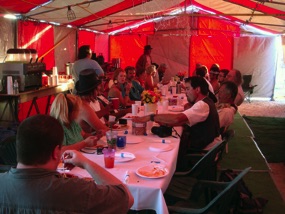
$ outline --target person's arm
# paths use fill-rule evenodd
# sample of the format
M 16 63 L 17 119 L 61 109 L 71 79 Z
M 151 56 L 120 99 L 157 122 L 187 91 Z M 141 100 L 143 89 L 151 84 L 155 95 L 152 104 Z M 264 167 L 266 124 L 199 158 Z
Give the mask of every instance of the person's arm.
M 67 150 L 79 150 L 85 147 L 89 147 L 96 146 L 97 144 L 97 142 L 99 138 L 96 136 L 90 136 L 85 139 L 81 141 L 71 145 L 67 145 L 62 147 L 62 152 L 66 151 Z
M 185 114 L 181 113 L 177 114 L 156 114 L 152 116 L 150 115 L 145 116 L 141 117 L 133 118 L 132 121 L 135 122 L 147 122 L 151 120 L 151 117 L 153 117 L 153 121 L 161 125 L 170 126 L 177 126 L 184 125 L 187 121 L 188 123 L 188 119 Z
M 102 131 L 104 133 L 108 130 L 107 126 L 104 124 L 102 122 L 98 117 L 94 110 L 86 103 L 84 103 L 83 102 L 81 111 L 80 115 L 81 117 L 80 119 L 84 121 L 86 123 L 94 130 L 98 131 Z
M 94 162 L 93 162 L 82 155 L 80 152 L 68 150 L 69 151 L 65 151 L 65 154 L 68 154 L 70 158 L 68 159 L 64 159 L 64 163 L 70 163 L 76 166 L 83 168 L 88 171 L 88 172 L 96 182 L 97 184 L 102 185 L 123 185 L 124 189 L 127 194 L 129 198 L 129 209 L 133 204 L 134 200 L 133 197 L 127 187 L 117 178 Z

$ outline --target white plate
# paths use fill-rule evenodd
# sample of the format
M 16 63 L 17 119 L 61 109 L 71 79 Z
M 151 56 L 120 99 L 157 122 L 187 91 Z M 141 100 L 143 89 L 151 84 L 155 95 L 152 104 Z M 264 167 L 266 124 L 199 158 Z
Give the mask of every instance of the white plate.
M 130 144 L 135 144 L 139 143 L 143 141 L 144 140 L 140 137 L 129 135 L 127 135 L 127 142 L 125 143 Z
M 180 112 L 184 111 L 184 107 L 180 106 L 169 106 L 168 109 L 169 111 Z
M 149 150 L 155 152 L 164 152 L 169 151 L 173 149 L 173 148 L 174 147 L 169 144 L 164 144 L 160 143 L 162 144 L 158 144 L 150 146 L 149 145 Z
M 132 160 L 136 158 L 134 154 L 132 153 L 126 152 L 122 152 L 120 153 L 115 153 L 115 162 L 118 163 L 123 162 L 127 162 Z
M 130 113 L 126 114 L 123 118 L 122 116 L 122 119 L 131 120 L 134 118 L 138 117 L 140 116 L 133 116 L 132 113 Z
M 165 177 L 169 172 L 167 168 L 166 169 L 164 165 L 148 165 L 137 169 L 136 172 L 137 175 L 142 177 L 145 178 L 153 178 L 153 179 Z

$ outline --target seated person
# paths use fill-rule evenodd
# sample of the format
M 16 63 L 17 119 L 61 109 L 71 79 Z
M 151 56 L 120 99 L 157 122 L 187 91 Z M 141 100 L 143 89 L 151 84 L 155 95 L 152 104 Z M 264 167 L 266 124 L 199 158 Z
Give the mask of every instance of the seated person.
M 242 87 L 242 75 L 240 71 L 235 69 L 234 70 L 230 70 L 230 71 L 227 75 L 225 79 L 227 80 L 225 81 L 230 81 L 234 82 L 237 86 L 238 87 L 238 91 L 237 95 L 235 99 L 235 104 L 238 106 L 242 104 L 244 100 L 245 96 Z
M 154 81 L 154 76 L 155 78 L 156 72 L 157 72 L 155 66 L 153 65 L 151 65 L 147 67 L 146 70 L 145 88 L 147 90 L 154 90 L 155 87 L 157 87 L 157 85 Z
M 130 106 L 135 102 L 133 101 L 131 101 L 129 97 L 130 90 L 131 88 L 131 84 L 129 84 L 126 80 L 126 72 L 120 68 L 119 68 L 115 70 L 113 78 L 114 83 L 111 87 L 109 91 L 108 96 L 110 98 L 119 98 L 120 106 L 122 108 L 124 108 Z
M 235 115 L 237 111 L 237 107 L 234 103 L 235 98 L 237 94 L 238 89 L 235 83 L 228 81 L 224 81 L 221 85 L 218 95 L 218 99 L 219 101 L 216 105 L 218 111 L 219 117 L 220 127 L 222 131 L 221 134 L 231 125 L 234 119 L 234 115 Z
M 133 121 L 136 122 L 146 122 L 150 120 L 154 121 L 160 125 L 171 126 L 183 126 L 183 130 L 180 142 L 179 153 L 178 151 L 177 171 L 183 171 L 188 168 L 188 164 L 183 157 L 189 152 L 194 151 L 204 150 L 209 150 L 217 143 L 221 141 L 221 137 L 219 131 L 220 127 L 219 122 L 219 117 L 215 105 L 211 99 L 207 95 L 209 90 L 208 85 L 205 79 L 201 77 L 195 76 L 185 79 L 186 95 L 189 103 L 193 104 L 193 106 L 181 113 L 175 114 L 154 114 L 142 117 L 134 118 Z
M 220 68 L 218 64 L 213 64 L 210 69 L 209 76 L 211 85 L 212 85 L 215 95 L 218 92 L 220 85 L 218 81 L 218 77 Z
M 83 179 L 78 177 L 67 177 L 56 171 L 57 167 L 61 161 L 62 148 L 62 144 L 64 137 L 64 132 L 60 123 L 52 117 L 45 115 L 35 115 L 24 120 L 19 126 L 16 139 L 17 159 L 18 163 L 16 168 L 11 168 L 9 172 L 5 173 L 0 173 L 0 206 L 3 213 L 91 213 L 116 213 L 119 209 L 121 213 L 127 213 L 133 203 L 133 198 L 128 189 L 122 182 L 100 166 L 85 157 L 79 152 L 71 150 L 66 151 L 64 155 L 68 155 L 70 159 L 65 159 L 64 162 L 86 169 L 95 181 Z
M 63 150 L 72 149 L 80 150 L 80 149 L 91 145 L 85 142 L 91 138 L 90 134 L 84 134 L 87 133 L 91 133 L 95 130 L 98 136 L 94 136 L 90 139 L 95 139 L 97 140 L 102 137 L 108 129 L 107 126 L 102 123 L 94 111 L 90 107 L 87 103 L 82 102 L 80 98 L 74 95 L 69 94 L 65 94 L 59 93 L 56 97 L 51 106 L 50 115 L 59 120 L 63 127 L 64 131 L 64 135 Z
M 105 96 L 101 94 L 104 89 L 104 87 L 100 77 L 99 77 L 92 71 L 89 70 L 91 69 L 82 70 L 79 76 L 79 81 L 77 81 L 75 86 L 78 96 L 81 98 L 82 102 L 85 102 L 90 105 L 91 108 L 95 111 L 97 115 L 104 124 L 106 123 L 106 120 L 108 120 L 108 116 L 111 115 L 115 116 L 118 118 L 123 117 L 126 113 L 130 113 L 131 112 L 131 108 L 119 110 L 113 110 L 112 104 L 108 100 Z
M 135 68 L 131 66 L 127 66 L 125 69 L 127 76 L 127 82 L 132 85 L 131 89 L 130 90 L 129 96 L 131 100 L 135 100 L 140 101 L 141 99 L 141 93 L 142 93 L 144 89 L 136 79 L 136 73 Z

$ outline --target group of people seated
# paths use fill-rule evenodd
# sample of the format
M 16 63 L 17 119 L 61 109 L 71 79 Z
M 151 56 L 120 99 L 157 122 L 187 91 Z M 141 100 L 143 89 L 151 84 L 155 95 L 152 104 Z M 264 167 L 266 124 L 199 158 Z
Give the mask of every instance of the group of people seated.
M 119 118 L 132 111 L 129 107 L 137 100 L 141 100 L 141 94 L 145 89 L 152 90 L 158 86 L 158 82 L 162 83 L 164 74 L 167 66 L 163 64 L 157 69 L 161 71 L 158 76 L 156 66 L 152 65 L 150 56 L 151 46 L 147 45 L 144 53 L 138 61 L 136 67 L 128 66 L 124 69 L 119 68 L 115 70 L 112 80 L 108 82 L 108 94 L 105 90 L 106 79 L 100 67 L 90 59 L 92 53 L 89 46 L 80 47 L 78 59 L 74 64 L 75 94 L 58 94 L 52 104 L 50 111 L 50 116 L 38 115 L 27 119 L 20 125 L 17 135 L 17 154 L 18 166 L 5 175 L 0 175 L 0 181 L 8 185 L 0 185 L 0 201 L 5 201 L 3 206 L 6 212 L 16 212 L 22 199 L 26 198 L 22 210 L 37 209 L 51 209 L 62 212 L 76 210 L 83 213 L 94 213 L 104 209 L 104 213 L 111 213 L 116 210 L 126 213 L 133 203 L 133 198 L 125 185 L 105 170 L 81 155 L 78 150 L 96 145 L 98 140 L 109 130 L 108 123 L 108 117 L 112 115 Z M 221 134 L 233 121 L 234 115 L 237 111 L 237 106 L 243 102 L 243 95 L 240 90 L 241 80 L 241 73 L 237 70 L 219 69 L 219 65 L 215 64 L 210 69 L 209 74 L 207 67 L 202 65 L 197 66 L 194 76 L 186 78 L 183 82 L 187 99 L 183 112 L 176 114 L 155 114 L 134 118 L 133 122 L 142 122 L 153 121 L 160 125 L 169 126 L 183 126 L 178 155 L 176 170 L 181 171 L 187 170 L 190 166 L 184 160 L 185 155 L 194 151 L 209 150 L 218 142 L 222 141 Z M 96 183 L 88 181 L 66 181 L 55 171 L 63 153 L 70 158 L 63 161 L 86 169 L 96 181 Z M 119 98 L 120 109 L 114 109 L 108 98 Z M 39 197 L 38 191 L 32 189 L 45 189 L 40 195 L 42 200 L 35 207 L 33 202 Z M 73 200 L 74 187 L 82 194 L 77 197 L 78 201 Z M 4 196 L 12 189 L 18 189 L 13 193 L 9 193 L 9 197 Z M 108 206 L 103 202 L 107 200 L 113 205 Z M 67 200 L 62 199 L 61 194 L 67 196 Z M 56 199 L 60 199 L 56 205 L 52 205 Z M 19 197 L 18 192 L 25 195 Z M 120 203 L 114 203 L 119 198 Z M 22 183 L 26 178 L 27 184 Z M 54 195 L 55 199 L 49 196 Z M 156 76 L 159 80 L 155 80 Z

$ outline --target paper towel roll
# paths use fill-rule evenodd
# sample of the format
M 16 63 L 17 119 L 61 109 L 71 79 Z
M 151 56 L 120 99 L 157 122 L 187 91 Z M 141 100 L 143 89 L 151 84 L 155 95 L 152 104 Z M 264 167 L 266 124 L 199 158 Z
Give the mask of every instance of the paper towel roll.
M 13 81 L 12 76 L 7 76 L 7 94 L 14 94 L 13 87 Z
M 58 71 L 56 66 L 55 67 L 54 66 L 52 70 L 53 72 L 53 76 L 58 75 Z
M 57 86 L 58 84 L 58 75 L 53 75 L 52 78 L 52 86 Z

